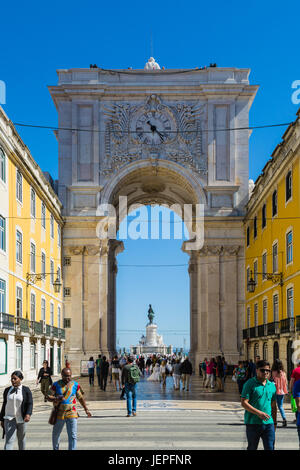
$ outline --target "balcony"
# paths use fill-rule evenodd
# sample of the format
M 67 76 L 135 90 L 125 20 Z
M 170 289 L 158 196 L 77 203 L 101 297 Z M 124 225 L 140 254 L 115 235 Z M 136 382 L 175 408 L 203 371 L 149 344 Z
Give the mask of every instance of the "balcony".
M 279 335 L 280 333 L 280 322 L 278 321 L 270 323 L 267 324 L 267 334 L 268 336 L 275 335 Z
M 288 333 L 296 331 L 295 330 L 295 320 L 292 316 L 291 318 L 287 318 L 280 321 L 280 333 L 285 334 L 283 333 Z
M 30 331 L 30 321 L 27 319 L 19 317 L 17 317 L 15 318 L 16 332 L 21 333 L 29 333 Z
M 31 333 L 35 335 L 42 335 L 43 333 L 43 326 L 42 322 L 31 321 Z
M 65 330 L 60 328 L 58 330 L 58 335 L 59 339 L 65 339 Z
M 257 338 L 267 336 L 284 334 L 289 333 L 293 333 L 296 331 L 300 331 L 300 315 L 295 317 L 287 318 L 280 321 L 270 323 L 249 328 L 243 330 L 243 339 L 245 340 L 249 338 Z
M 0 330 L 10 330 L 14 331 L 15 328 L 14 323 L 14 316 L 6 313 L 0 313 Z

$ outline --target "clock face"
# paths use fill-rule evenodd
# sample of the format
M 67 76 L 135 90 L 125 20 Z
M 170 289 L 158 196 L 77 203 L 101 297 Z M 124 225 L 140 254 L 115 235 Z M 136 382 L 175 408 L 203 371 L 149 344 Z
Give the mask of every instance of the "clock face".
M 145 144 L 151 145 L 155 145 L 162 144 L 170 140 L 174 137 L 174 132 L 175 128 L 172 119 L 166 114 L 159 111 L 150 111 L 144 113 L 137 118 L 135 125 L 135 131 L 139 141 Z

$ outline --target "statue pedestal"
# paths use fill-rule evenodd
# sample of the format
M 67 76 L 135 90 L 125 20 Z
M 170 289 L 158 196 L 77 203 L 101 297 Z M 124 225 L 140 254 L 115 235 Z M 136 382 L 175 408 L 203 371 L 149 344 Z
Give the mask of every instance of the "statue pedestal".
M 157 346 L 157 330 L 158 326 L 155 324 L 148 324 L 146 327 L 146 345 L 149 346 Z

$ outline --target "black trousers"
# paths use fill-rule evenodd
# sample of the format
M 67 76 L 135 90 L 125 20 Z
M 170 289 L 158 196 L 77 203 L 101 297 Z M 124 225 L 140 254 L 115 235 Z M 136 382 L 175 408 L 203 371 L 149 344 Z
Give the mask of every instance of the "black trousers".
M 105 375 L 101 374 L 100 377 L 100 385 L 101 389 L 105 390 L 106 388 L 108 375 Z

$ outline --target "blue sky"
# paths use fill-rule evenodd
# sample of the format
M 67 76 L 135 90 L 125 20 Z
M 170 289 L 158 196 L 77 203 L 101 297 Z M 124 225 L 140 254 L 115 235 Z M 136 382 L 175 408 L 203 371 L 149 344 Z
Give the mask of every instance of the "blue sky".
M 197 0 L 182 2 L 152 0 L 148 4 L 136 0 L 107 2 L 85 1 L 59 2 L 54 0 L 50 3 L 32 2 L 5 2 L 1 7 L 1 26 L 0 79 L 6 83 L 7 95 L 4 109 L 12 121 L 45 125 L 57 125 L 57 114 L 46 85 L 57 84 L 56 68 L 88 67 L 92 62 L 103 68 L 142 68 L 151 54 L 151 34 L 153 46 L 153 55 L 159 63 L 167 68 L 187 68 L 207 65 L 212 62 L 225 67 L 251 67 L 250 82 L 261 85 L 250 112 L 250 125 L 259 125 L 293 121 L 299 105 L 292 104 L 292 82 L 300 79 L 298 21 L 297 2 L 267 1 L 215 1 L 210 3 Z M 118 325 L 121 330 L 124 314 L 127 324 L 134 324 L 132 311 L 144 314 L 151 302 L 156 306 L 157 318 L 167 318 L 169 324 L 183 331 L 187 329 L 189 301 L 188 275 L 184 268 L 152 270 L 119 267 L 118 280 L 118 306 L 119 312 Z M 141 265 L 149 259 L 153 265 L 163 259 L 165 264 L 187 262 L 186 255 L 180 252 L 179 243 L 136 241 L 126 243 L 126 251 L 119 256 L 119 264 L 133 264 L 136 258 Z M 17 128 L 21 136 L 42 169 L 57 177 L 57 143 L 52 131 L 45 130 Z M 281 138 L 285 128 L 253 130 L 250 140 L 250 177 L 255 180 Z M 138 335 L 119 335 L 120 343 L 128 344 L 137 339 Z M 136 279 L 140 282 L 139 295 L 141 299 L 138 304 L 135 289 L 130 290 Z M 177 339 L 165 336 L 167 343 Z

